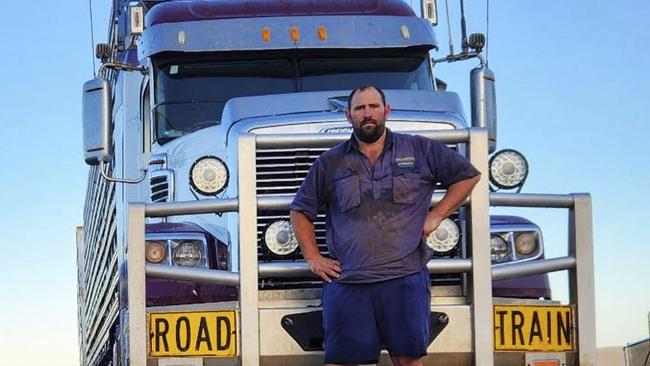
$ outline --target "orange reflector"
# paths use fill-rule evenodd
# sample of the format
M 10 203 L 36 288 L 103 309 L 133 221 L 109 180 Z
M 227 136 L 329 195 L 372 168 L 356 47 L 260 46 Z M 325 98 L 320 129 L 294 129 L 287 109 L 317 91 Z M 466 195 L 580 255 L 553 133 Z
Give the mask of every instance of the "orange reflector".
M 290 29 L 290 36 L 293 41 L 297 43 L 298 41 L 299 43 L 299 31 L 297 27 L 296 26 L 292 26 Z
M 326 28 L 323 26 L 318 26 L 317 30 L 318 36 L 320 40 L 327 40 L 328 36 Z
M 262 29 L 262 37 L 263 41 L 268 42 L 272 39 L 271 38 L 270 28 L 267 26 Z
M 560 361 L 558 360 L 541 360 L 537 361 L 533 361 L 532 366 L 560 366 Z
M 158 241 L 147 241 L 145 248 L 145 256 L 148 262 L 153 263 L 161 263 L 166 256 L 166 246 L 162 242 Z

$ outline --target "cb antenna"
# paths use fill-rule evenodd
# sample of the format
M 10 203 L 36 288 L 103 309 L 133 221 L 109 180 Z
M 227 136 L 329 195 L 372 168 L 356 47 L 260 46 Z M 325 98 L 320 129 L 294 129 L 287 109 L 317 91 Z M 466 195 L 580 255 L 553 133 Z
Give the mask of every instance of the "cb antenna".
M 485 51 L 486 55 L 485 58 L 485 62 L 486 66 L 488 65 L 489 57 L 489 44 L 488 40 L 491 38 L 489 38 L 490 24 L 490 0 L 487 0 L 486 18 L 486 40 Z M 649 316 L 650 318 L 650 314 L 649 312 Z M 649 321 L 649 325 L 650 327 L 650 323 Z
M 93 67 L 93 77 L 96 77 L 96 70 L 95 57 L 94 46 L 95 48 L 94 39 L 94 27 L 93 23 L 92 4 L 92 0 L 88 0 L 89 8 L 90 23 L 91 39 L 91 51 Z
M 448 29 L 449 43 L 450 55 L 453 56 L 454 54 L 453 37 L 451 25 L 449 9 L 449 5 L 448 0 L 445 0 L 445 5 L 447 21 Z
M 468 45 L 467 36 L 466 25 L 464 9 L 464 0 L 460 0 L 461 16 L 461 21 L 462 43 L 462 51 L 463 53 L 467 53 L 469 48 Z

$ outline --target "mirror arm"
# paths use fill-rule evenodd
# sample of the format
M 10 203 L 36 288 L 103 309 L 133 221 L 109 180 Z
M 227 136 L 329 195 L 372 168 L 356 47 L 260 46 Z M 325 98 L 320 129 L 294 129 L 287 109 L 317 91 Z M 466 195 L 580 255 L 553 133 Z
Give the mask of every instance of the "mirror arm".
M 128 64 L 120 63 L 108 62 L 104 62 L 100 67 L 98 71 L 99 75 L 103 75 L 104 70 L 108 68 L 116 70 L 131 71 L 139 71 L 144 75 L 148 74 L 148 68 L 143 66 L 139 66 L 139 67 Z
M 430 59 L 434 67 L 437 63 L 446 62 L 450 62 L 448 63 L 459 61 L 467 60 L 473 58 L 479 58 L 481 65 L 485 65 L 485 61 L 483 57 L 480 53 L 473 51 L 469 52 L 464 52 L 457 54 L 451 54 L 443 58 L 437 59 Z
M 101 166 L 101 169 L 100 169 L 102 177 L 108 181 L 113 182 L 132 184 L 135 184 L 141 182 L 145 179 L 147 170 L 143 170 L 143 172 L 142 176 L 136 179 L 112 178 L 114 177 L 112 177 L 108 176 L 108 172 L 104 171 L 107 164 L 103 161 L 100 162 Z

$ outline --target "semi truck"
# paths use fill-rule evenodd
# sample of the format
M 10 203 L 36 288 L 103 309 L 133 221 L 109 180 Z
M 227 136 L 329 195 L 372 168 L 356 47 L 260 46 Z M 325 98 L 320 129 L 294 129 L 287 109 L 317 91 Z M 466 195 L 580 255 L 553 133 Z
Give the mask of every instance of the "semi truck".
M 393 110 L 387 126 L 394 131 L 425 136 L 443 142 L 468 158 L 483 175 L 468 201 L 425 240 L 435 254 L 428 264 L 432 291 L 430 343 L 425 365 L 596 365 L 591 202 L 589 194 L 542 194 L 520 193 L 529 171 L 525 157 L 514 149 L 497 150 L 495 77 L 483 58 L 485 35 L 466 35 L 463 16 L 462 51 L 437 58 L 440 47 L 436 39 L 438 4 L 433 0 L 422 0 L 416 10 L 400 0 L 309 1 L 305 0 L 227 0 L 139 1 L 113 0 L 107 43 L 97 44 L 96 55 L 102 61 L 97 75 L 82 86 L 84 161 L 90 165 L 83 223 L 77 230 L 79 347 L 81 365 L 322 365 L 321 281 L 308 271 L 289 222 L 289 204 L 317 155 L 350 137 L 352 129 L 345 117 L 349 91 L 362 83 L 382 87 Z M 539 207 L 568 210 L 567 256 L 554 258 L 545 257 L 542 229 L 527 218 L 511 215 L 490 215 L 489 206 Z M 459 95 L 451 91 L 434 65 L 455 61 L 475 62 L 470 74 L 470 117 L 465 114 Z M 569 303 L 554 300 L 550 290 L 548 272 L 568 270 Z M 314 221 L 320 252 L 329 255 L 325 240 L 325 211 Z M 431 203 L 439 202 L 446 187 L 438 187 Z M 384 351 L 379 365 L 391 364 Z

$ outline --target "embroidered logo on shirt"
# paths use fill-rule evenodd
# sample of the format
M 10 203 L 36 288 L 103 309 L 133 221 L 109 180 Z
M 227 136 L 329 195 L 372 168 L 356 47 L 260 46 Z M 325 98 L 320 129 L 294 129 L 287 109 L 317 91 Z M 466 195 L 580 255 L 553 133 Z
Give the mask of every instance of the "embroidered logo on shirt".
M 405 157 L 400 157 L 396 158 L 396 162 L 399 167 L 403 169 L 413 169 L 415 166 L 415 157 L 413 156 L 409 156 Z

